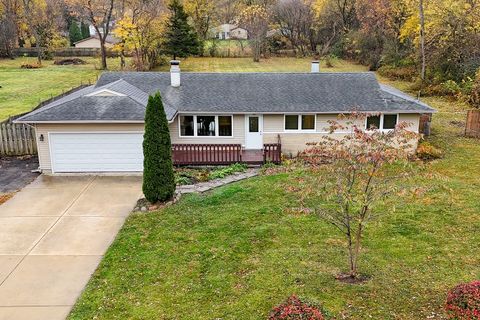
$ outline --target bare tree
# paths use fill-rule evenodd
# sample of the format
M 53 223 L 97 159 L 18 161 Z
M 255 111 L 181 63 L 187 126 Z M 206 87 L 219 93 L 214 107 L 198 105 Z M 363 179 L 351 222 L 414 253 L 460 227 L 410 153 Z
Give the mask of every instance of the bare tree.
M 316 51 L 316 38 L 314 24 L 314 13 L 310 3 L 302 0 L 285 0 L 277 3 L 277 4 L 274 8 L 274 20 L 283 36 L 288 39 L 294 49 L 304 56 L 308 53 L 309 49 Z
M 231 23 L 235 21 L 238 14 L 240 10 L 239 9 L 240 5 L 239 1 L 233 0 L 220 0 L 218 4 L 217 5 L 217 9 L 218 19 L 220 23 Z
M 118 0 L 66 0 L 70 5 L 77 15 L 85 16 L 87 20 L 94 28 L 100 41 L 101 49 L 101 69 L 107 69 L 107 59 L 106 40 L 111 30 L 111 24 L 113 17 L 114 10 Z
M 350 31 L 354 26 L 356 22 L 356 15 L 355 8 L 356 0 L 335 0 L 335 10 L 337 14 L 340 18 L 342 24 L 343 30 L 346 33 Z
M 20 10 L 20 0 L 1 0 L 0 3 L 0 56 L 13 57 L 13 53 L 12 50 L 16 44 L 18 36 L 18 23 L 19 18 L 18 14 Z
M 419 7 L 420 29 L 420 38 L 421 60 L 421 71 L 420 75 L 422 83 L 422 87 L 423 86 L 425 79 L 426 66 L 425 49 L 425 25 L 424 8 L 424 4 L 423 0 L 419 0 Z

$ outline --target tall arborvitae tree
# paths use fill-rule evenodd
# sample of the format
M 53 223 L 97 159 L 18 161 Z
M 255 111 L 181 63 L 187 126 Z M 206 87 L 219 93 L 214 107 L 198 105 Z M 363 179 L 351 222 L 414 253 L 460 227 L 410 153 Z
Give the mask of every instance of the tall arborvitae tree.
M 145 118 L 145 129 L 143 145 L 144 161 L 143 188 L 143 192 L 147 200 L 152 203 L 169 200 L 174 195 L 175 189 L 175 181 L 173 168 L 171 144 L 169 128 L 160 93 L 156 93 L 154 96 L 150 96 L 147 104 Z
M 81 29 L 82 39 L 84 39 L 90 37 L 90 33 L 89 26 L 87 23 L 83 22 L 81 24 Z
M 196 55 L 200 53 L 201 44 L 195 31 L 188 23 L 188 16 L 185 12 L 182 4 L 177 0 L 172 0 L 168 7 L 171 12 L 171 14 L 167 22 L 166 27 L 165 40 L 163 44 L 165 54 L 171 55 L 175 59 L 178 57 L 185 57 L 191 55 Z
M 81 31 L 78 25 L 78 22 L 73 20 L 70 25 L 69 30 L 69 35 L 70 45 L 73 46 L 75 42 L 82 40 L 83 38 Z

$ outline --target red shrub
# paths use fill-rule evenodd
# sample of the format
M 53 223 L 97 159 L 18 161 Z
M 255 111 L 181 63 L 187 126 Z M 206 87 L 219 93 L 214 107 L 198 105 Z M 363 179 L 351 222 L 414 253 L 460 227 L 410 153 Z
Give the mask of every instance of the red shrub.
M 299 320 L 324 320 L 322 313 L 317 307 L 307 303 L 303 302 L 294 295 L 290 296 L 286 302 L 274 308 L 270 313 L 269 320 L 278 320 L 282 319 Z
M 465 320 L 480 320 L 480 281 L 475 281 L 465 284 L 460 284 L 449 291 L 445 307 L 447 313 L 448 319 Z

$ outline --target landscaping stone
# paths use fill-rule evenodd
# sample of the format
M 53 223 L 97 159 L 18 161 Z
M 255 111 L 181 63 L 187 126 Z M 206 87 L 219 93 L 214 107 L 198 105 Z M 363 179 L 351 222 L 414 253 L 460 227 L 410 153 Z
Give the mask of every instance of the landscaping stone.
M 244 172 L 236 173 L 227 177 L 210 181 L 199 183 L 195 185 L 181 186 L 177 187 L 177 192 L 181 194 L 186 193 L 190 193 L 195 192 L 200 193 L 205 192 L 218 187 L 234 182 L 242 180 L 258 175 L 260 169 L 256 168 L 251 168 Z
M 154 211 L 160 208 L 169 206 L 179 201 L 182 195 L 182 194 L 195 193 L 202 193 L 227 184 L 256 176 L 260 173 L 258 168 L 251 168 L 244 172 L 236 173 L 221 179 L 212 180 L 212 181 L 203 182 L 191 185 L 183 185 L 177 186 L 173 199 L 169 201 L 162 204 L 150 204 L 144 199 L 140 199 L 135 207 L 134 211 L 140 211 L 144 212 L 149 211 Z

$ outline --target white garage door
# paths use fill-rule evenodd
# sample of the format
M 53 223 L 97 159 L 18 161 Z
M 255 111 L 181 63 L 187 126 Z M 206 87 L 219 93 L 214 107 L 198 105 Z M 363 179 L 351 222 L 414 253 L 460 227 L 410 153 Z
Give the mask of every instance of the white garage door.
M 142 149 L 143 133 L 50 133 L 49 137 L 53 172 L 134 172 L 143 170 L 143 153 Z

